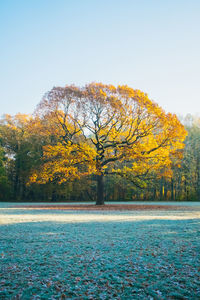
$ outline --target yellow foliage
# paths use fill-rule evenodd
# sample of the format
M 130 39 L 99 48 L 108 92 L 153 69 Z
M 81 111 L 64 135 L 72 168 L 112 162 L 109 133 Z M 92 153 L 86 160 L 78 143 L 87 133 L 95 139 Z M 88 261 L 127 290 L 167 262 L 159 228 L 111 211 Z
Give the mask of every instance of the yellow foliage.
M 177 163 L 181 156 L 181 152 L 184 146 L 183 142 L 187 133 L 175 114 L 166 114 L 157 104 L 150 100 L 146 94 L 139 90 L 135 90 L 127 86 L 121 86 L 115 87 L 111 85 L 105 85 L 101 83 L 93 83 L 81 88 L 70 86 L 63 88 L 54 88 L 41 103 L 37 118 L 32 122 L 32 130 L 40 131 L 43 135 L 54 135 L 56 138 L 56 144 L 43 147 L 44 154 L 43 159 L 44 163 L 41 169 L 33 174 L 31 178 L 32 182 L 38 181 L 42 183 L 49 181 L 56 180 L 60 183 L 91 174 L 107 174 L 112 173 L 135 174 L 135 176 L 141 176 L 146 173 L 153 172 L 161 173 L 167 177 L 171 177 L 171 170 L 172 158 L 176 157 Z M 116 163 L 125 161 L 129 162 L 129 167 L 118 167 Z

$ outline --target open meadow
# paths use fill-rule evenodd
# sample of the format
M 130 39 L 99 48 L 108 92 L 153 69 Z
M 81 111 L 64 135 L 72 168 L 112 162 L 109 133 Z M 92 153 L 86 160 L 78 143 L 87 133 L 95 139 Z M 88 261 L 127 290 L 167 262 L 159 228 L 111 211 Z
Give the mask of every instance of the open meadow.
M 200 299 L 200 203 L 180 203 L 175 206 L 171 202 L 171 209 L 163 209 L 111 211 L 69 210 L 19 207 L 28 204 L 0 203 L 0 299 L 152 299 Z M 37 207 L 38 203 L 30 204 Z

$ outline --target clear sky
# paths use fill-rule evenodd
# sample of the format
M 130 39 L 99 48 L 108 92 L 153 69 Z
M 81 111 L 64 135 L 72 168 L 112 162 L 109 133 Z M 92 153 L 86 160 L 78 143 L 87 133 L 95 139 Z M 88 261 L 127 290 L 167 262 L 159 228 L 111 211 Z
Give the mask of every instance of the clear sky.
M 155 101 L 167 111 L 183 114 L 200 112 L 200 0 L 195 0 L 0 0 L 0 114 L 32 113 L 44 94 L 54 86 L 62 86 L 73 83 L 80 86 L 90 82 L 97 82 L 110 83 L 115 85 L 125 84 L 148 93 L 149 97 Z

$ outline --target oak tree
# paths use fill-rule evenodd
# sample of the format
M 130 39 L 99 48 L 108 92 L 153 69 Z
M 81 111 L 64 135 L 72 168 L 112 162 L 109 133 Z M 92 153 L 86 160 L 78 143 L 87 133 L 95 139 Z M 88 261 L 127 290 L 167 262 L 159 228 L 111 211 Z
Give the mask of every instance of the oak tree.
M 44 183 L 55 180 L 61 184 L 66 181 L 94 174 L 97 180 L 97 199 L 96 204 L 100 205 L 104 204 L 104 175 L 115 174 L 120 176 L 124 176 L 130 180 L 137 186 L 144 186 L 143 179 L 153 172 L 158 172 L 163 169 L 170 171 L 172 157 L 179 156 L 184 146 L 183 142 L 186 135 L 185 129 L 174 114 L 166 113 L 154 102 L 149 99 L 147 95 L 139 90 L 135 90 L 127 86 L 120 86 L 106 85 L 99 83 L 92 83 L 80 88 L 74 85 L 62 87 L 55 87 L 49 92 L 44 97 L 38 106 L 36 112 L 37 117 L 41 124 L 51 122 L 51 126 L 48 128 L 55 137 L 55 143 L 44 146 L 43 151 L 43 163 L 41 168 L 33 173 L 30 180 L 34 182 Z

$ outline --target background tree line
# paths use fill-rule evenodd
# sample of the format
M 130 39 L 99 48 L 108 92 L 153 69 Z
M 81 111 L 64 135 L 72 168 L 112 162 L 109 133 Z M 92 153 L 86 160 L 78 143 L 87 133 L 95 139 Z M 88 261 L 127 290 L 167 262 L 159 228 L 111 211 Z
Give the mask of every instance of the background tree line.
M 44 132 L 43 128 L 46 126 L 49 128 L 48 123 L 53 122 L 52 118 L 45 120 L 46 124 L 41 125 L 37 118 L 33 119 L 31 116 L 18 114 L 13 117 L 9 115 L 2 117 L 0 125 L 0 201 L 6 201 L 10 200 L 17 201 L 96 201 L 96 183 L 94 175 L 86 176 L 71 181 L 67 181 L 60 184 L 55 180 L 42 184 L 36 182 L 30 183 L 29 179 L 32 173 L 33 167 L 36 169 L 40 167 L 44 145 L 55 145 L 57 142 L 57 137 L 54 133 L 56 129 Z M 105 201 L 114 201 L 153 200 L 181 200 L 192 201 L 200 199 L 200 118 L 189 115 L 181 119 L 187 131 L 187 136 L 184 141 L 185 146 L 181 160 L 174 159 L 172 166 L 172 172 L 168 174 L 166 170 L 156 173 L 156 170 L 142 187 L 137 186 L 127 179 L 114 174 L 105 178 Z M 120 163 L 126 165 L 126 160 Z

